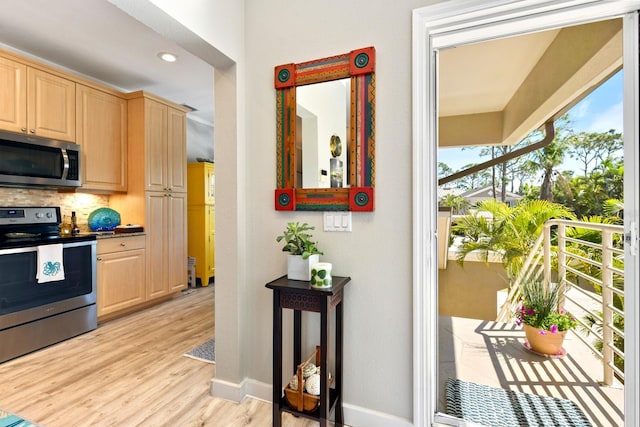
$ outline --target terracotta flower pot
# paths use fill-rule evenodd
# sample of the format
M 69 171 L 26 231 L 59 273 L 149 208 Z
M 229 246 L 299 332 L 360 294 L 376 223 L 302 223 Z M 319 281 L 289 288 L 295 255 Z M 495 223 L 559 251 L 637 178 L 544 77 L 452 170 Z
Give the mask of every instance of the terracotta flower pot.
M 524 326 L 526 337 L 531 349 L 535 352 L 550 355 L 557 355 L 562 353 L 562 345 L 567 332 L 567 331 L 552 333 L 549 331 L 542 331 L 539 329 L 525 324 Z

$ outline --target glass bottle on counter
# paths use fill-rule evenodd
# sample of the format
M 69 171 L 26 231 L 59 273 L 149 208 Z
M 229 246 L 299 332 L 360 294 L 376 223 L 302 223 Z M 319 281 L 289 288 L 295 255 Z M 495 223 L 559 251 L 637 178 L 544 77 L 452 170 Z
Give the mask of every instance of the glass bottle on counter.
M 72 233 L 72 225 L 69 221 L 69 218 L 65 215 L 61 224 L 60 225 L 60 235 L 64 237 L 69 237 Z
M 71 220 L 71 233 L 72 235 L 76 235 L 80 233 L 80 230 L 77 224 L 77 220 L 76 213 L 75 211 L 72 211 Z

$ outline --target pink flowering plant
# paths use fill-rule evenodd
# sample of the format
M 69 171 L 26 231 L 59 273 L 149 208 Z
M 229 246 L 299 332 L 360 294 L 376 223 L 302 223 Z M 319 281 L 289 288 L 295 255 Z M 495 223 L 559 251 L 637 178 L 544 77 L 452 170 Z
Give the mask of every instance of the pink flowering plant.
M 556 284 L 552 284 L 546 285 L 540 281 L 523 282 L 521 303 L 515 313 L 516 321 L 518 325 L 526 324 L 532 327 L 540 329 L 541 334 L 562 332 L 576 327 L 578 323 L 576 319 L 570 312 L 558 308 L 561 295 L 561 287 Z

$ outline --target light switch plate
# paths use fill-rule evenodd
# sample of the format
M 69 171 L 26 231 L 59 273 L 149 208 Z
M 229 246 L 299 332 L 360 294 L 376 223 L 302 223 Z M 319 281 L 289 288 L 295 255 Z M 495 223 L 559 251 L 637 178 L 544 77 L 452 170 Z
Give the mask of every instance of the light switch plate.
M 324 231 L 352 232 L 352 211 L 329 211 L 324 213 Z

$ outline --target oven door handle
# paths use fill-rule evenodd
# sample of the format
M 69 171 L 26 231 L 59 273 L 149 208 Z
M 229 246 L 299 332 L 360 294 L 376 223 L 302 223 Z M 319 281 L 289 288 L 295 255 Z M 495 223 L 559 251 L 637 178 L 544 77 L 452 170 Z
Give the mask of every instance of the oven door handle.
M 5 255 L 23 253 L 33 252 L 37 252 L 38 246 L 30 246 L 26 247 L 21 247 L 5 249 L 0 249 L 0 255 Z M 63 243 L 63 249 L 71 248 L 72 247 L 96 245 L 96 240 L 84 240 L 86 241 L 75 242 Z M 45 246 L 45 244 L 39 246 Z M 52 242 L 51 244 L 56 244 Z

